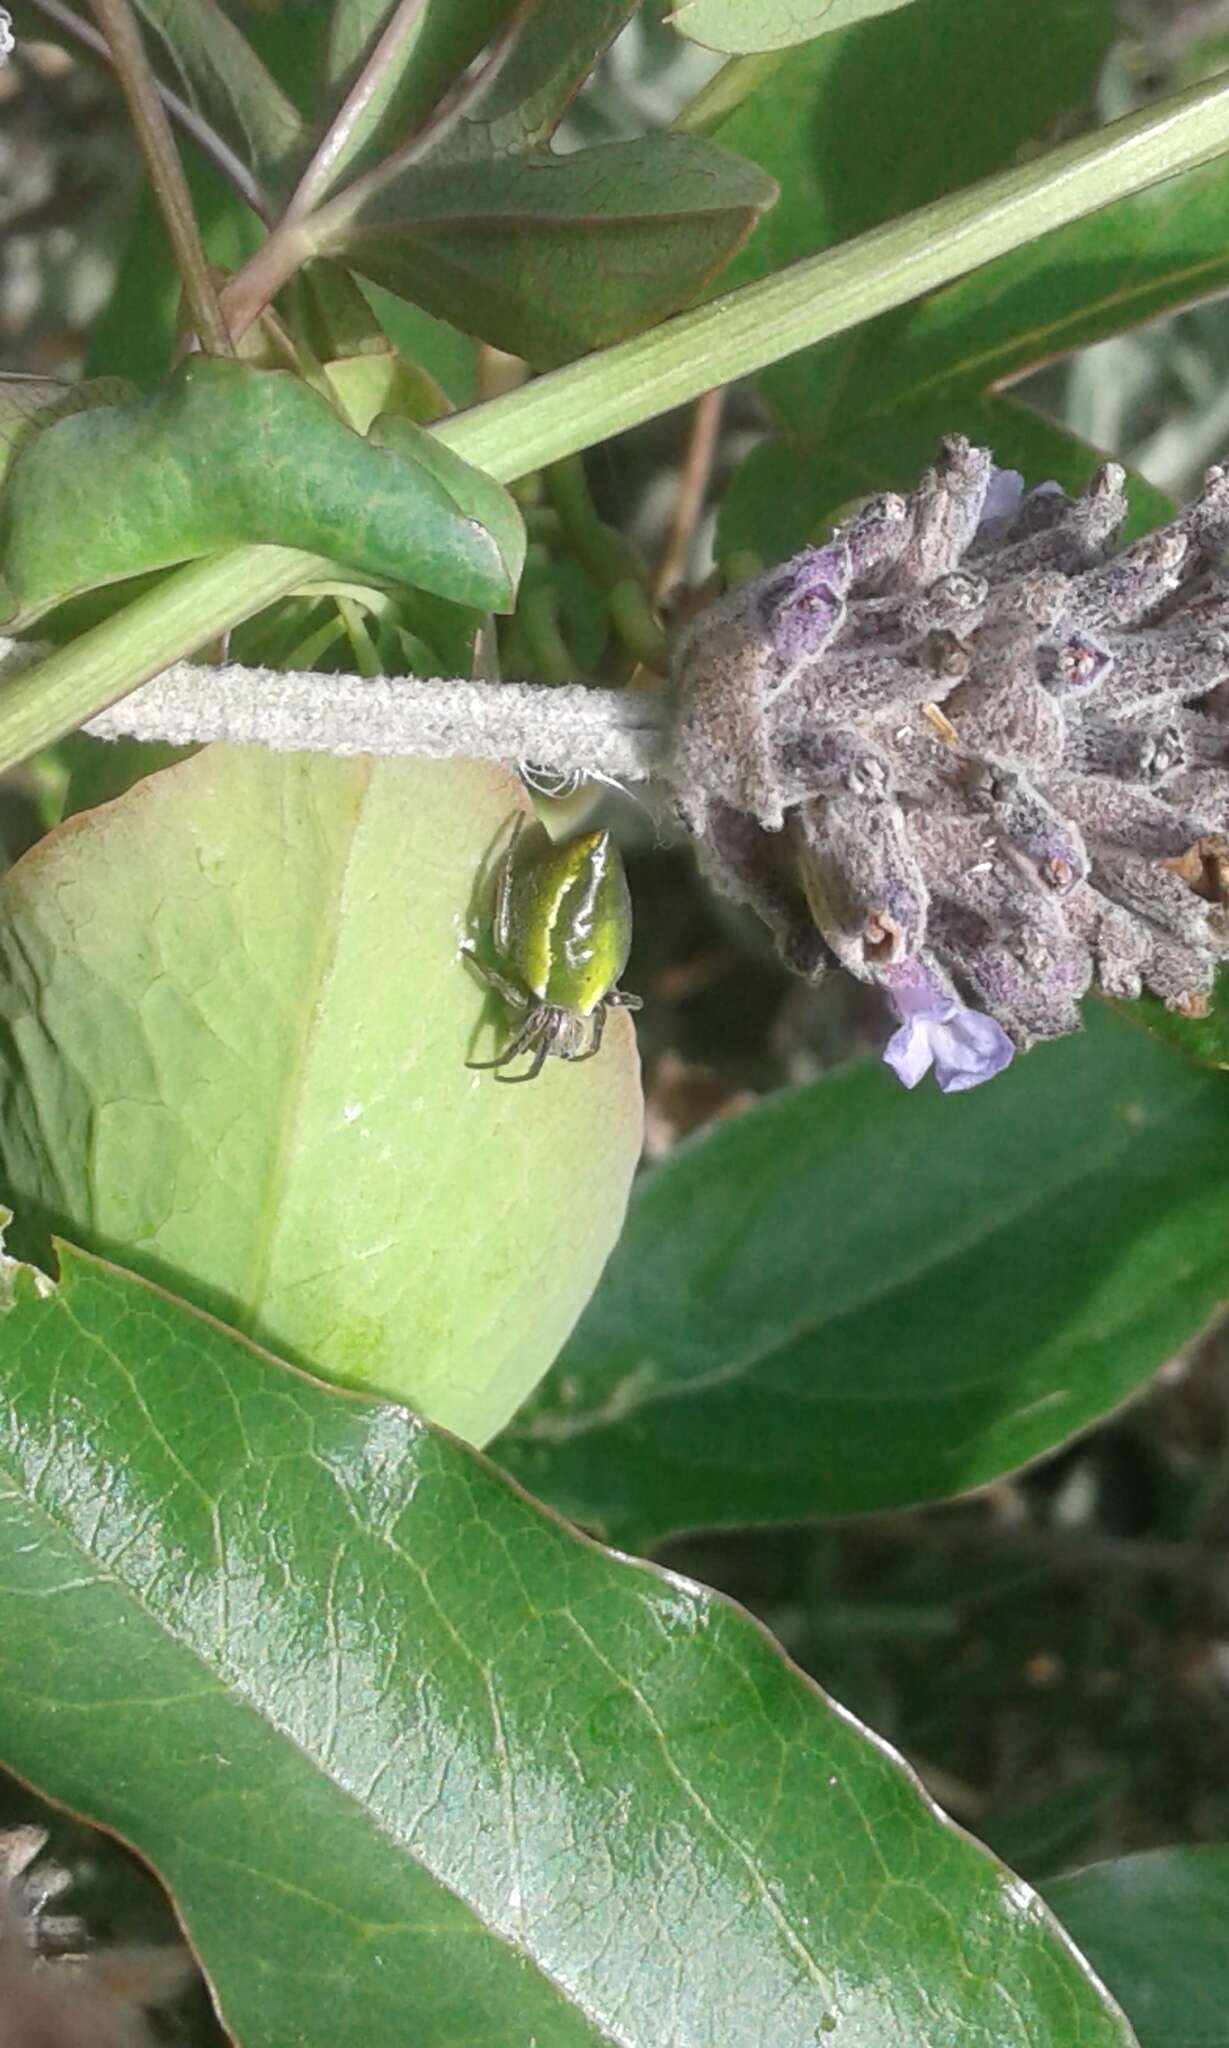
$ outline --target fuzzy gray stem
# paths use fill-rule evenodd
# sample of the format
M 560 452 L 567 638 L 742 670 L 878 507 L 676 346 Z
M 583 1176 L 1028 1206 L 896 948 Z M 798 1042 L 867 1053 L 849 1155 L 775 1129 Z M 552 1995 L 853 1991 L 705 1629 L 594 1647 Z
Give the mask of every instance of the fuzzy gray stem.
M 463 679 L 375 678 L 230 666 L 217 669 L 180 662 L 89 721 L 84 730 L 102 739 L 130 738 L 184 744 L 215 741 L 264 746 L 276 750 L 527 762 L 563 773 L 579 772 L 626 781 L 646 781 L 663 767 L 669 743 L 670 705 L 664 690 L 608 691 L 582 686 L 476 682 Z M 48 651 L 32 644 L 0 639 L 0 677 L 17 673 Z

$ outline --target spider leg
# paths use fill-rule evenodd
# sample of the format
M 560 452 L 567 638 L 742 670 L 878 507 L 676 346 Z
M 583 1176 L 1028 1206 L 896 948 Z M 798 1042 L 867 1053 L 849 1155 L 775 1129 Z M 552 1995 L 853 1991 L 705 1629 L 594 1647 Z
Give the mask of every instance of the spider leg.
M 466 1068 L 476 1071 L 501 1069 L 536 1043 L 541 1044 L 543 1029 L 542 1020 L 535 1009 L 529 1015 L 494 1059 L 485 1061 L 465 1061 Z M 532 1072 L 540 1071 L 540 1059 Z M 508 1079 L 513 1077 L 499 1075 L 500 1079 Z
M 593 1014 L 592 1029 L 590 1043 L 584 1051 L 571 1055 L 571 1063 L 580 1063 L 596 1056 L 601 1048 L 607 1013 L 607 1005 L 605 1000 L 597 1006 Z
M 547 1056 L 555 1050 L 562 1021 L 561 1014 L 549 1006 L 541 1005 L 534 1010 L 528 1023 L 518 1036 L 517 1050 L 527 1050 L 530 1044 L 534 1044 L 534 1057 L 528 1069 L 519 1075 L 497 1073 L 496 1079 L 509 1085 L 533 1080 L 540 1074 Z
M 605 998 L 606 1006 L 623 1008 L 631 1011 L 640 1011 L 643 1007 L 643 999 L 634 994 L 617 989 L 612 989 Z
M 523 992 L 497 970 L 487 965 L 480 959 L 472 946 L 466 943 L 461 946 L 461 951 L 488 986 L 494 989 L 515 1013 L 523 1013 L 530 1007 Z
M 544 1027 L 538 1038 L 533 1059 L 527 1070 L 519 1074 L 497 1073 L 494 1078 L 501 1083 L 512 1085 L 534 1080 L 541 1072 L 546 1059 L 552 1048 L 553 1034 Z

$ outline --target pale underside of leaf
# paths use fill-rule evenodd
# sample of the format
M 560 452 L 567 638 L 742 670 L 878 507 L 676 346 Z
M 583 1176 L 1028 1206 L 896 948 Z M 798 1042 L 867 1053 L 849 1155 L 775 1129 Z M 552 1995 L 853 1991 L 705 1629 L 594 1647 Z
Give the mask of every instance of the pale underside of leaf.
M 844 29 L 911 4 L 911 0 L 681 0 L 667 17 L 678 32 L 706 47 L 726 54 L 744 54 L 783 49 Z
M 37 1220 L 107 1249 L 287 1354 L 339 1379 L 392 1391 L 473 1439 L 491 1434 L 543 1373 L 581 1307 L 618 1232 L 639 1145 L 639 1093 L 631 1020 L 614 1018 L 601 1057 L 578 1067 L 552 1061 L 532 1087 L 505 1087 L 463 1065 L 495 1048 L 507 1026 L 461 955 L 461 941 L 484 920 L 486 867 L 523 798 L 504 772 L 471 764 L 383 763 L 217 748 L 139 784 L 118 802 L 70 821 L 7 874 L 0 946 L 0 1026 L 11 1071 L 0 1139 L 4 1186 L 26 1230 Z

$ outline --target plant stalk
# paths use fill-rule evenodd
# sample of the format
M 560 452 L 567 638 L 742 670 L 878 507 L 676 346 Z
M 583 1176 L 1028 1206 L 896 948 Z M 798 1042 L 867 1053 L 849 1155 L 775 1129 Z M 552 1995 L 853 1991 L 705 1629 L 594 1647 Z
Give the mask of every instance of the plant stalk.
M 145 161 L 151 187 L 165 223 L 193 325 L 204 351 L 217 355 L 234 354 L 199 236 L 191 198 L 156 79 L 129 0 L 93 0 L 94 13 L 105 36 Z
M 530 763 L 561 774 L 584 773 L 625 781 L 645 781 L 658 772 L 667 759 L 671 721 L 670 697 L 664 690 L 603 690 L 576 683 L 475 682 L 464 678 L 379 678 L 234 666 L 217 668 L 179 663 L 87 722 L 85 729 L 97 738 L 155 740 L 181 745 L 208 742 L 261 745 L 272 750 L 389 757 L 478 758 L 507 764 Z M 21 667 L 31 653 L 23 644 L 0 639 L 0 670 L 7 690 L 18 687 Z
M 437 423 L 430 431 L 468 460 L 505 483 L 572 454 L 909 300 L 1037 237 L 1229 149 L 1229 83 L 1222 75 L 1040 158 L 665 322 L 659 328 L 543 376 L 521 388 Z M 331 573 L 334 566 L 288 549 L 243 548 L 193 564 L 23 677 L 0 697 L 0 771 L 71 729 L 120 695 L 313 576 Z
M 377 98 L 407 38 L 415 31 L 426 0 L 399 0 L 384 29 L 316 149 L 287 206 L 285 219 L 297 219 L 310 212 L 330 190 L 345 158 L 354 145 L 355 132 L 368 119 L 372 103 Z
M 496 77 L 516 43 L 527 12 L 537 6 L 540 0 L 522 0 L 503 32 L 491 46 L 482 64 L 402 148 L 313 209 L 301 203 L 297 192 L 281 222 L 223 288 L 222 307 L 230 334 L 237 340 L 277 294 L 312 256 L 336 254 L 344 258 L 344 231 L 371 197 L 433 151 L 458 125 Z M 313 181 L 317 193 L 324 193 L 335 157 L 331 157 L 321 176 Z

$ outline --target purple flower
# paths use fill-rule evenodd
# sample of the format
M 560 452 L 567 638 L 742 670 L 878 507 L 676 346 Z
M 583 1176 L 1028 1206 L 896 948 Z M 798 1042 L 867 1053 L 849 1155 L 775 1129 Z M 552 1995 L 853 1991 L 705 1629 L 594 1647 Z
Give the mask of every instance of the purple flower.
M 977 537 L 983 539 L 1006 527 L 1016 515 L 1024 494 L 1023 477 L 1019 472 L 993 467 L 990 472 L 977 530 Z
M 1039 498 L 1054 496 L 1065 499 L 1061 486 L 1051 479 L 1025 492 L 1022 474 L 1013 470 L 1001 469 L 996 466 L 991 469 L 985 497 L 982 506 L 975 538 L 982 545 L 1001 541 L 1007 534 L 1024 506 Z
M 850 583 L 851 565 L 848 551 L 840 541 L 803 551 L 787 565 L 787 573 L 772 586 L 769 595 L 769 627 L 773 648 L 780 661 L 788 666 L 820 654 L 840 626 L 845 616 L 844 596 Z
M 933 1066 L 938 1086 L 944 1094 L 972 1088 L 1002 1072 L 1013 1058 L 1013 1045 L 996 1020 L 963 1005 L 944 991 L 918 959 L 909 959 L 883 971 L 882 981 L 902 1023 L 887 1044 L 883 1057 L 904 1086 L 913 1088 Z

